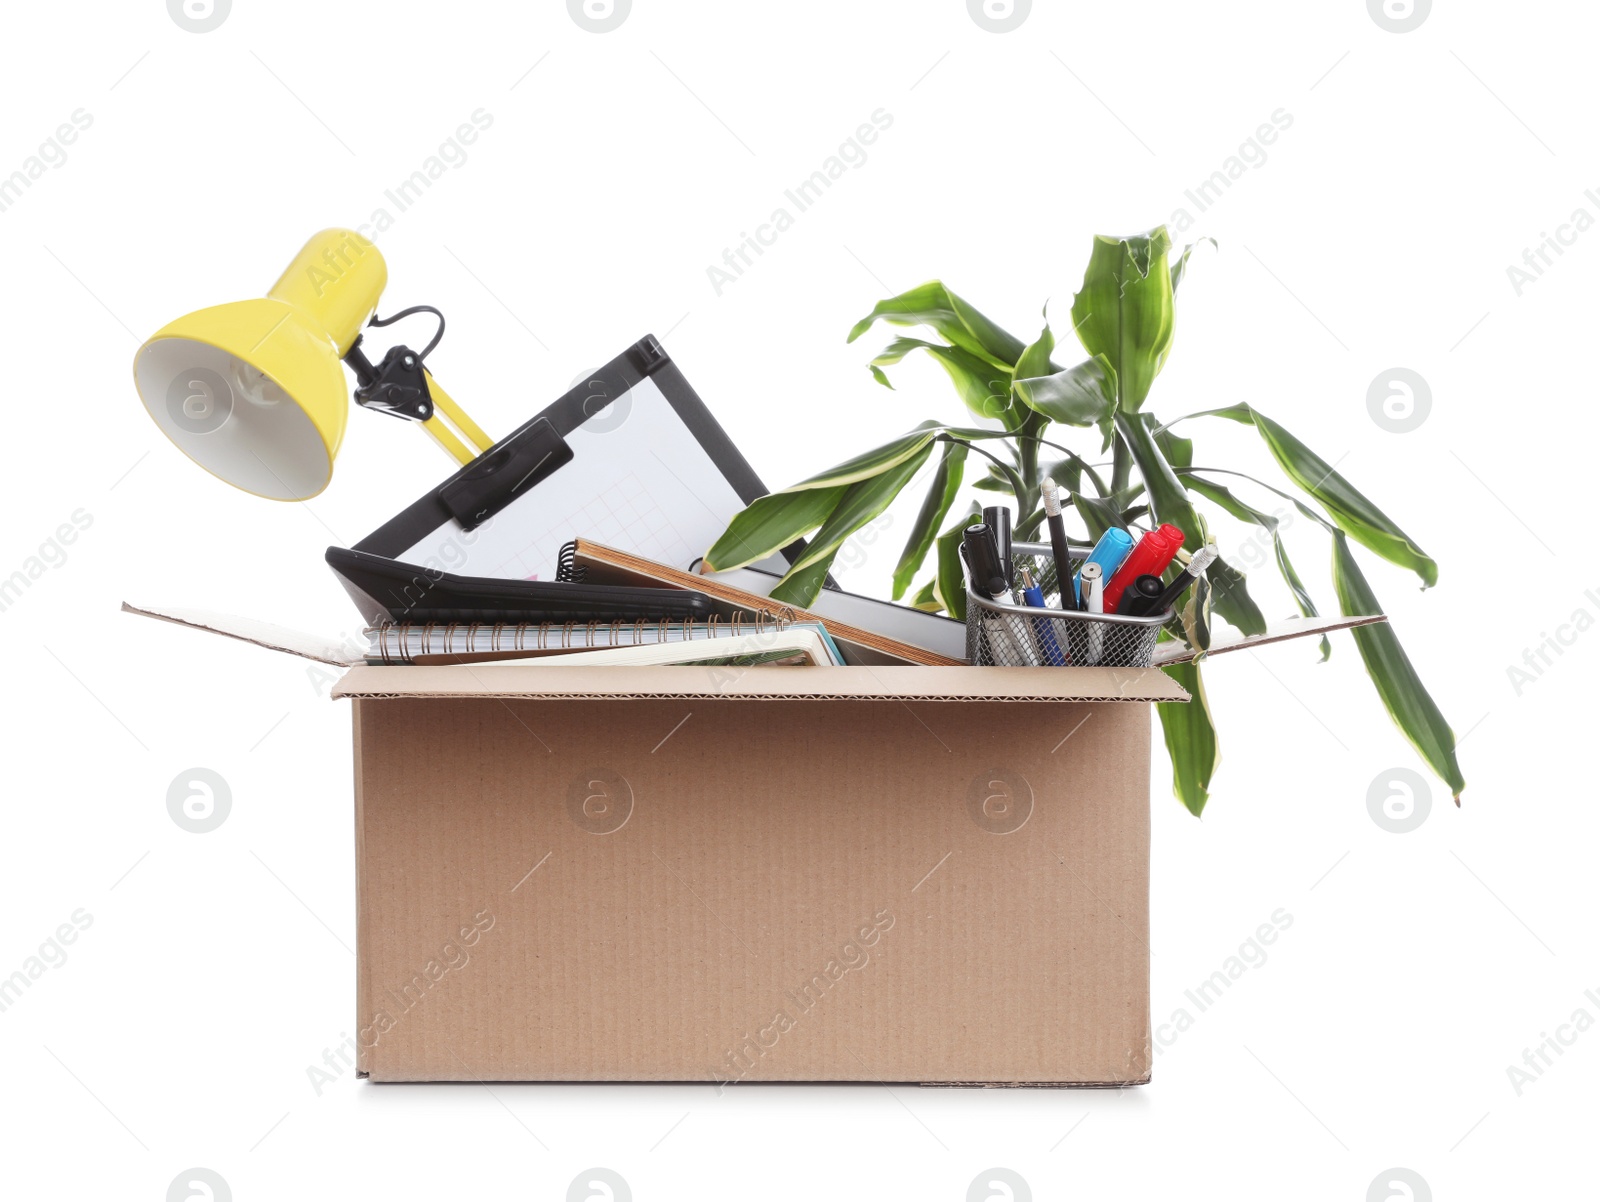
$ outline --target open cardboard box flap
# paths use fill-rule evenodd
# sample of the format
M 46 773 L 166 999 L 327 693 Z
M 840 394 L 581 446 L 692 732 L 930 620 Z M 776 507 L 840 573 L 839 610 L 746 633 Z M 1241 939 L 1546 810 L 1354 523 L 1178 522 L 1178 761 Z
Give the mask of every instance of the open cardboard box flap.
M 1028 668 L 986 669 L 981 680 L 965 667 L 890 666 L 813 669 L 828 672 L 832 685 L 821 682 L 790 688 L 760 677 L 736 686 L 731 670 L 719 670 L 706 687 L 706 669 L 698 668 L 649 669 L 647 678 L 617 676 L 622 667 L 575 669 L 478 664 L 450 668 L 409 665 L 405 688 L 393 688 L 394 678 L 380 675 L 390 668 L 367 669 L 360 650 L 321 637 L 253 619 L 180 607 L 136 606 L 123 601 L 122 611 L 244 641 L 272 650 L 339 667 L 354 668 L 333 696 L 627 696 L 892 697 L 937 700 L 1108 700 L 1152 701 L 1187 700 L 1181 688 L 1155 680 L 1160 671 L 1104 668 L 1066 670 L 1068 679 L 1052 680 L 1059 672 L 1037 673 Z M 1264 634 L 1245 636 L 1224 628 L 1216 630 L 1208 657 L 1388 620 L 1383 614 L 1339 617 L 1292 618 L 1269 624 Z M 1157 645 L 1154 667 L 1191 661 L 1196 653 L 1182 642 L 1168 641 Z M 695 686 L 675 685 L 670 691 L 653 681 L 675 679 L 687 682 L 691 672 L 702 678 Z M 543 679 L 553 673 L 586 673 L 577 683 Z M 479 681 L 475 673 L 492 672 Z
M 1045 672 L 1025 667 L 982 667 L 884 666 L 709 668 L 701 666 L 508 666 L 482 664 L 453 666 L 354 666 L 333 689 L 334 698 L 462 697 L 619 699 L 656 698 L 723 700 L 854 700 L 1112 702 L 1187 701 L 1189 695 L 1160 669 L 1069 668 Z

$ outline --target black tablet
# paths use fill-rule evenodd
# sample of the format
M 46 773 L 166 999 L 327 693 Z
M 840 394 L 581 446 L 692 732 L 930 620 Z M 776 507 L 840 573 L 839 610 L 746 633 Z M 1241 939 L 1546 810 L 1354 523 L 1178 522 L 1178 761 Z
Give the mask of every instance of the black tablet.
M 369 622 L 448 623 L 520 623 L 707 619 L 715 612 L 712 600 L 702 593 L 677 589 L 600 585 L 561 581 L 548 582 L 460 576 L 353 549 L 329 547 L 324 557 Z

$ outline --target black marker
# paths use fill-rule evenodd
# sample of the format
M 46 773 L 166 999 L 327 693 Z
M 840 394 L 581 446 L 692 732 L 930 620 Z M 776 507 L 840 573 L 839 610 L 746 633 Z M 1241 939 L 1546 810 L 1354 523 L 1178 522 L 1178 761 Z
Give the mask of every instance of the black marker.
M 1215 546 L 1209 544 L 1195 553 L 1186 567 L 1158 596 L 1147 602 L 1142 610 L 1132 611 L 1139 616 L 1152 616 L 1162 613 L 1171 608 L 1194 581 L 1204 575 L 1210 563 L 1217 558 L 1218 553 Z
M 1014 587 L 1014 562 L 1012 554 L 1011 510 L 1004 505 L 983 508 L 984 522 L 991 532 L 1004 574 L 1006 588 L 1009 593 Z M 1020 598 L 1013 596 L 1014 603 L 1020 603 Z
M 1009 595 L 1009 587 L 994 536 L 986 524 L 978 523 L 967 527 L 963 535 L 962 552 L 974 590 L 990 598 Z
M 1164 593 L 1164 587 L 1159 577 L 1147 573 L 1137 577 L 1125 590 L 1116 609 L 1116 614 L 1132 616 L 1146 616 L 1162 612 L 1165 607 L 1153 605 Z

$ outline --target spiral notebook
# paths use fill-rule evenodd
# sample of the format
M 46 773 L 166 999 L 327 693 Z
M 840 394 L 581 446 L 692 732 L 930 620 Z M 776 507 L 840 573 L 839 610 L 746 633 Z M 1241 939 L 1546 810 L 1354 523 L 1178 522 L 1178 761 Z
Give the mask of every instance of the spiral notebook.
M 575 653 L 681 644 L 686 642 L 728 644 L 725 649 L 708 651 L 707 655 L 752 655 L 763 639 L 772 640 L 789 629 L 816 635 L 823 659 L 842 664 L 843 658 L 829 633 L 817 623 L 782 623 L 763 617 L 741 616 L 733 618 L 715 617 L 701 621 L 579 622 L 518 625 L 463 624 L 385 625 L 368 630 L 366 662 L 374 664 L 455 664 L 531 658 L 566 658 Z
M 253 619 L 177 607 L 136 606 L 123 602 L 123 611 L 240 640 L 336 667 L 364 664 L 456 664 L 550 655 L 607 648 L 623 648 L 769 634 L 790 628 L 815 629 L 836 662 L 845 660 L 828 631 L 813 621 L 785 622 L 766 615 L 733 614 L 692 621 L 675 620 L 504 624 L 477 623 L 389 624 L 367 629 L 361 637 L 338 642 Z
M 497 659 L 481 664 L 487 668 L 526 666 L 668 666 L 685 665 L 741 667 L 776 665 L 831 667 L 845 663 L 835 642 L 818 623 L 796 623 L 788 626 L 750 634 L 722 634 L 710 637 L 635 645 L 619 645 L 589 650 L 565 650 L 532 658 L 521 656 L 506 660 Z

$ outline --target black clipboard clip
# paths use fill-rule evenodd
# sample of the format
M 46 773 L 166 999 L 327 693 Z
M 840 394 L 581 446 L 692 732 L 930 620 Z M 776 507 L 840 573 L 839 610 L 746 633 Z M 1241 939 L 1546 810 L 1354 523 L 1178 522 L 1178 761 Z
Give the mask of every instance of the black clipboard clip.
M 464 529 L 471 530 L 486 521 L 574 458 L 574 452 L 549 419 L 539 418 L 523 427 L 495 448 L 475 460 L 437 490 L 438 499 Z

